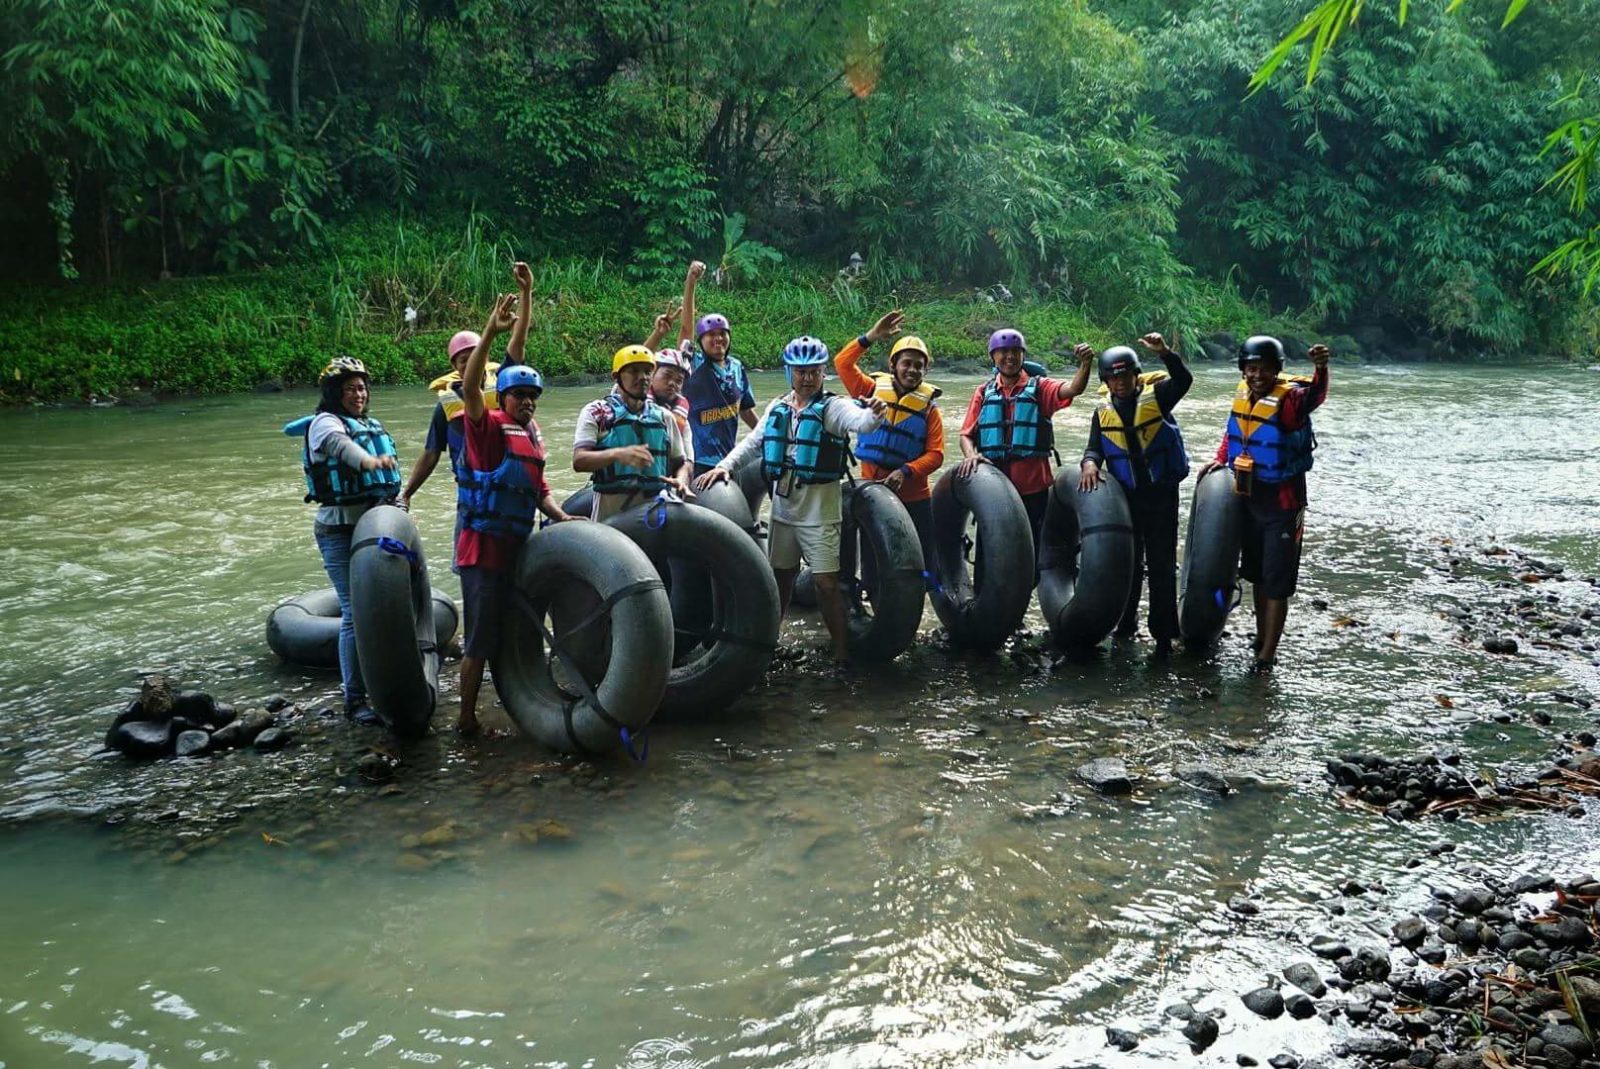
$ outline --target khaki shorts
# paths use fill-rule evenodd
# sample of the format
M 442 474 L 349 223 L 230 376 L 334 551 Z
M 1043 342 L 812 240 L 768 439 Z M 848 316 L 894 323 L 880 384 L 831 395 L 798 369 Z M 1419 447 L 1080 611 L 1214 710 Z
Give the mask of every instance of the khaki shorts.
M 803 559 L 813 572 L 819 574 L 838 573 L 840 565 L 841 522 L 819 526 L 800 526 L 774 521 L 769 525 L 768 538 L 769 561 L 775 570 L 797 569 Z

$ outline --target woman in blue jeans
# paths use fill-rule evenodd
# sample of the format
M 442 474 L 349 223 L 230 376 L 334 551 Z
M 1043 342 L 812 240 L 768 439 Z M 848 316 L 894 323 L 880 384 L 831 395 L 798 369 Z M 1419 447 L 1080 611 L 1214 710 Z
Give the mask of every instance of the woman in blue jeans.
M 350 597 L 349 569 L 353 529 L 362 515 L 375 504 L 392 503 L 401 491 L 401 477 L 394 442 L 377 420 L 368 416 L 369 387 L 367 370 L 359 360 L 338 356 L 320 373 L 321 399 L 306 432 L 302 459 L 308 490 L 305 500 L 318 503 L 313 532 L 341 608 L 339 656 L 346 715 L 363 724 L 381 723 L 369 706 L 356 648 Z

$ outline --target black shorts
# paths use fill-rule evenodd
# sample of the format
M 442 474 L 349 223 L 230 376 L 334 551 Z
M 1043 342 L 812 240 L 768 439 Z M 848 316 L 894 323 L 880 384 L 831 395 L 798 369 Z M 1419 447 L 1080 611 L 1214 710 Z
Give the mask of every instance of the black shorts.
M 1260 504 L 1252 500 L 1247 507 L 1241 542 L 1241 577 L 1255 584 L 1265 597 L 1272 599 L 1287 599 L 1296 592 L 1303 533 L 1303 509 L 1285 510 Z
M 507 571 L 491 571 L 475 565 L 459 569 L 463 596 L 463 652 L 466 657 L 490 659 L 494 657 L 499 648 L 505 615 L 511 598 L 511 573 Z

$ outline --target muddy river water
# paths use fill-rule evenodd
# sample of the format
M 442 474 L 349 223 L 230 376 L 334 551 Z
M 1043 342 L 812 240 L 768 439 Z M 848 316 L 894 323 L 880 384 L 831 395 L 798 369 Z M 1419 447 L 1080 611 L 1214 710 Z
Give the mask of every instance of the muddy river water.
M 392 785 L 366 784 L 352 769 L 382 735 L 315 712 L 334 701 L 338 681 L 279 665 L 262 638 L 267 608 L 324 582 L 301 495 L 296 446 L 276 429 L 314 403 L 307 392 L 173 402 L 142 409 L 0 412 L 0 1069 L 46 1066 L 851 1067 L 1232 1064 L 1236 1052 L 1323 1051 L 1330 1029 L 1253 1018 L 1236 997 L 1282 966 L 1313 931 L 1380 933 L 1384 911 L 1465 880 L 1462 867 L 1600 869 L 1595 817 L 1561 814 L 1399 825 L 1337 804 L 1322 776 L 1324 759 L 1350 748 L 1413 756 L 1450 744 L 1480 769 L 1547 756 L 1560 732 L 1593 722 L 1551 692 L 1596 693 L 1592 634 L 1496 658 L 1460 627 L 1529 592 L 1484 548 L 1513 547 L 1567 572 L 1529 590 L 1554 617 L 1574 617 L 1598 597 L 1582 576 L 1600 572 L 1600 376 L 1575 368 L 1337 368 L 1319 434 L 1302 583 L 1276 675 L 1252 678 L 1243 617 L 1215 657 L 1148 664 L 1146 647 L 1053 665 L 1023 652 L 982 659 L 949 651 L 929 610 L 920 644 L 894 664 L 864 675 L 820 672 L 816 617 L 793 620 L 766 685 L 701 723 L 657 731 L 646 763 L 562 761 L 516 736 L 465 742 L 445 731 L 405 748 Z M 105 725 L 153 669 L 247 707 L 276 692 L 308 709 L 293 750 L 139 765 L 100 752 Z M 1208 366 L 1179 412 L 1193 454 L 1215 449 L 1235 375 Z M 559 490 L 581 484 L 563 463 L 577 410 L 595 389 L 550 389 L 539 406 Z M 432 405 L 422 389 L 378 389 L 373 404 L 411 463 Z M 414 505 L 441 587 L 460 594 L 446 568 L 452 488 L 437 475 Z M 1197 1058 L 1159 1012 L 1178 997 L 1227 1010 L 1220 1042 Z M 1073 769 L 1094 756 L 1122 756 L 1140 778 L 1132 798 L 1100 798 L 1074 779 Z M 1324 898 L 1347 875 L 1386 883 L 1388 896 L 1331 913 Z M 1209 765 L 1237 788 L 1222 798 L 1177 783 L 1176 768 Z M 1063 453 L 1073 459 L 1088 429 L 1088 404 L 1057 418 Z M 1150 1032 L 1130 1054 L 1106 1047 L 1105 1027 L 1125 1021 Z M 944 380 L 957 413 L 976 376 Z M 1225 909 L 1237 895 L 1257 895 L 1256 917 Z M 453 718 L 452 666 L 438 724 Z

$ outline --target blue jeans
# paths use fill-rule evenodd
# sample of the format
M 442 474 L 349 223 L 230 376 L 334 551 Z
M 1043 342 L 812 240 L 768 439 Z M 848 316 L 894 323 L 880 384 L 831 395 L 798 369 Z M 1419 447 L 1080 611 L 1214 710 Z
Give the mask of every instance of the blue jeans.
M 339 657 L 343 695 L 347 705 L 365 704 L 366 692 L 356 646 L 350 595 L 349 568 L 353 533 L 350 528 L 336 529 L 324 528 L 316 532 L 315 538 L 323 559 L 324 566 L 337 595 L 341 611 L 339 638 Z

